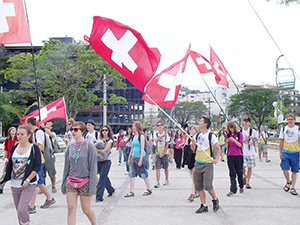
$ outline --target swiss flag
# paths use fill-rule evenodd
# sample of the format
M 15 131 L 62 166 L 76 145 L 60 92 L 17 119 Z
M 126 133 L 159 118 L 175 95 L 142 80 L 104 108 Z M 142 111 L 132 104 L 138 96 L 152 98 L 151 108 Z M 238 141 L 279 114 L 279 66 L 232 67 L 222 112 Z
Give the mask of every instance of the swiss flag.
M 201 74 L 213 72 L 212 67 L 209 61 L 204 57 L 200 54 L 193 51 L 190 51 L 190 55 L 191 57 L 198 69 Z
M 129 27 L 111 19 L 98 16 L 95 16 L 92 31 L 90 37 L 84 36 L 85 40 L 89 42 L 92 48 L 106 61 L 126 78 L 141 91 L 144 92 L 144 87 L 155 73 L 159 64 L 161 55 L 157 48 L 149 48 L 147 44 L 140 33 Z
M 153 101 L 159 106 L 168 107 L 172 108 L 177 100 L 178 94 L 181 87 L 182 82 L 185 69 L 186 65 L 187 59 L 190 53 L 190 47 L 186 53 L 183 59 L 173 64 L 169 67 L 164 70 L 153 78 L 146 87 L 144 95 L 142 99 L 146 101 L 151 104 L 154 104 Z
M 0 44 L 6 44 L 27 43 L 31 43 L 31 40 L 29 31 L 24 11 L 23 3 L 22 0 L 0 0 Z
M 210 62 L 212 66 L 213 71 L 215 75 L 215 77 L 217 84 L 227 86 L 225 87 L 229 88 L 229 84 L 227 79 L 226 76 L 228 73 L 226 69 L 221 61 L 215 53 L 211 47 L 210 52 Z
M 56 118 L 60 118 L 66 121 L 67 120 L 66 109 L 64 98 L 61 98 L 41 108 L 40 109 L 41 122 L 45 123 L 44 124 L 51 120 Z M 36 117 L 37 121 L 37 124 L 39 124 L 39 114 L 38 110 L 36 110 L 21 119 L 22 123 L 25 124 L 26 120 L 26 118 L 32 116 Z

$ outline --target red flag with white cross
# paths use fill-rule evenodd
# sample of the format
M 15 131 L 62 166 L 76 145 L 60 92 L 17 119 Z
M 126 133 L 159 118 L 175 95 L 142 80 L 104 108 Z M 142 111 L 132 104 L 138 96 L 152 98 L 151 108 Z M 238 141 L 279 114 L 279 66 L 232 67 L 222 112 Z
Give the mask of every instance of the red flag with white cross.
M 212 66 L 212 69 L 215 75 L 215 77 L 217 84 L 225 86 L 228 88 L 229 88 L 229 84 L 227 79 L 226 76 L 228 73 L 225 67 L 221 61 L 215 53 L 211 47 L 210 52 L 210 62 Z
M 200 54 L 193 51 L 190 51 L 190 55 L 192 59 L 197 67 L 200 73 L 203 74 L 213 72 L 212 67 L 209 61 L 204 57 Z
M 155 73 L 158 67 L 161 56 L 157 48 L 149 48 L 147 44 L 140 33 L 126 25 L 120 23 L 111 19 L 98 16 L 95 16 L 92 31 L 90 37 L 84 36 L 85 40 L 90 43 L 91 47 L 106 61 L 126 78 L 141 91 L 144 92 L 144 87 Z
M 64 98 L 61 98 L 41 108 L 40 109 L 41 122 L 45 123 L 44 124 L 51 120 L 56 118 L 60 118 L 66 121 L 67 120 L 66 109 Z M 39 114 L 38 110 L 36 110 L 21 119 L 22 123 L 25 124 L 27 118 L 31 116 L 34 116 L 37 120 L 37 124 L 39 124 Z
M 176 102 L 178 97 L 179 90 L 180 90 L 186 65 L 187 59 L 190 53 L 190 47 L 186 53 L 183 59 L 173 64 L 169 67 L 164 70 L 153 78 L 146 87 L 144 95 L 142 99 L 150 104 L 154 104 L 153 101 L 159 106 L 168 107 L 172 108 Z
M 23 4 L 22 0 L 0 0 L 0 44 L 4 44 L 3 45 L 7 44 L 26 43 L 31 43 L 31 40 L 27 22 L 25 15 Z

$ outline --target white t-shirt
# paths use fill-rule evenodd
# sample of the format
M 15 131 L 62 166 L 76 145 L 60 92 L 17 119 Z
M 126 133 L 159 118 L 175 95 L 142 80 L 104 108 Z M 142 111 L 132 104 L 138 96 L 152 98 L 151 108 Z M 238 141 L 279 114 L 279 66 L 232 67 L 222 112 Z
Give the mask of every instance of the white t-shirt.
M 290 152 L 296 152 L 300 151 L 299 143 L 300 135 L 299 128 L 296 124 L 293 128 L 291 128 L 287 126 L 286 125 L 283 133 L 283 128 L 281 128 L 280 134 L 279 138 L 284 140 L 283 150 Z
M 169 135 L 167 135 L 164 137 L 158 142 L 156 144 L 157 147 L 161 147 L 165 146 L 166 142 L 169 142 L 170 140 Z M 154 137 L 156 139 L 160 138 L 164 133 L 165 135 L 165 132 L 161 133 L 161 134 L 158 132 L 157 132 Z
M 13 166 L 11 178 L 11 187 L 21 188 L 21 185 L 22 181 L 24 178 L 26 166 L 28 164 L 28 160 L 31 152 L 32 143 L 24 155 L 20 155 L 16 152 L 18 151 L 14 151 L 12 157 L 12 162 Z
M 212 157 L 211 154 L 209 140 L 209 133 L 211 132 L 206 132 L 205 134 L 199 133 L 198 136 L 198 138 L 196 133 L 193 137 L 194 140 L 196 140 L 197 146 L 196 156 L 195 159 L 197 163 L 212 163 L 211 159 L 202 151 L 204 151 L 209 155 Z M 214 149 L 214 145 L 219 142 L 218 141 L 217 137 L 213 134 L 211 136 L 211 140 L 212 152 Z M 197 140 L 195 139 L 197 138 Z
M 36 144 L 40 144 L 43 145 L 45 136 L 44 137 L 44 132 L 42 130 L 38 130 L 35 134 L 34 142 L 35 140 Z
M 242 129 L 243 139 L 243 155 L 246 156 L 254 156 L 255 154 L 255 148 L 254 143 L 249 137 L 250 131 L 250 127 L 246 130 Z M 256 130 L 252 128 L 252 137 L 258 139 L 258 135 Z
M 99 140 L 99 132 L 96 139 L 96 132 L 98 132 L 94 130 L 94 132 L 90 133 L 88 132 L 86 136 L 86 140 L 87 140 L 91 143 L 95 143 L 98 137 Z

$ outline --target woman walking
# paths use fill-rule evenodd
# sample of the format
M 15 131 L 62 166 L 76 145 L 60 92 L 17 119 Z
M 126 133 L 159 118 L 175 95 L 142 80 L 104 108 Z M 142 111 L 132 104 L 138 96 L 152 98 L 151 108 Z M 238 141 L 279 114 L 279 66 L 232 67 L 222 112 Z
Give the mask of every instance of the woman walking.
M 182 132 L 179 128 L 176 132 L 176 134 L 174 140 L 175 145 L 174 148 L 174 157 L 176 165 L 176 168 L 179 169 L 181 168 L 182 156 L 182 149 L 184 145 L 184 141 Z
M 120 166 L 122 162 L 122 156 L 125 144 L 124 137 L 124 131 L 121 129 L 119 132 L 119 133 L 116 144 L 116 150 L 120 151 L 119 152 L 119 163 L 118 165 Z M 124 162 L 126 161 L 125 158 L 124 154 L 123 157 Z
M 132 142 L 133 136 L 131 127 L 128 127 L 126 134 L 124 137 L 125 145 L 124 150 L 124 154 L 126 165 L 126 176 L 129 172 L 129 168 L 128 161 L 129 156 L 132 146 Z
M 223 129 L 221 129 L 217 137 L 221 148 L 221 161 L 224 162 L 225 155 L 226 151 L 225 142 L 225 130 Z
M 41 167 L 41 153 L 39 147 L 33 143 L 33 135 L 31 130 L 29 126 L 25 125 L 18 126 L 17 134 L 18 144 L 13 146 L 11 149 L 10 155 L 6 169 L 6 173 L 4 179 L 0 183 L 1 184 L 7 181 L 11 180 L 11 188 L 14 202 L 18 217 L 19 224 L 29 224 L 30 222 L 28 207 L 36 188 L 37 179 L 36 176 Z
M 66 194 L 67 203 L 68 207 L 68 215 L 67 217 L 68 225 L 76 225 L 76 215 L 78 195 L 80 197 L 81 207 L 83 212 L 88 218 L 92 225 L 96 225 L 96 219 L 95 212 L 91 209 L 91 205 L 92 195 L 96 192 L 97 172 L 97 163 L 96 152 L 93 144 L 88 141 L 89 140 L 84 140 L 83 135 L 86 131 L 86 127 L 83 122 L 79 121 L 72 124 L 70 130 L 75 140 L 75 142 L 69 144 L 67 149 L 65 153 L 65 162 L 62 183 L 61 190 L 63 194 Z
M 130 179 L 130 192 L 123 197 L 133 197 L 134 195 L 135 177 L 138 176 L 143 179 L 146 185 L 147 190 L 144 192 L 143 196 L 147 196 L 151 194 L 152 192 L 150 188 L 150 184 L 148 176 L 147 166 L 146 153 L 144 149 L 145 145 L 145 137 L 143 133 L 143 128 L 141 123 L 139 122 L 134 122 L 132 129 L 134 134 L 131 151 L 129 157 L 128 163 L 130 168 L 130 175 L 129 173 Z
M 244 193 L 243 185 L 244 187 L 243 178 L 243 152 L 242 148 L 243 142 L 243 137 L 242 132 L 238 132 L 236 126 L 234 122 L 230 122 L 227 124 L 227 128 L 228 132 L 225 138 L 226 147 L 228 150 L 227 160 L 229 171 L 230 181 L 231 185 L 230 188 L 230 192 L 226 195 L 229 197 L 233 196 L 237 191 L 236 176 L 237 175 L 240 189 L 240 193 Z
M 16 128 L 14 127 L 10 127 L 8 130 L 8 139 L 7 137 L 4 141 L 4 151 L 2 159 L 6 161 L 4 166 L 3 169 L 3 173 L 0 179 L 0 180 L 4 178 L 5 174 L 6 168 L 10 154 L 11 149 L 15 144 L 17 140 L 16 133 Z M 4 183 L 0 185 L 0 194 L 4 193 L 3 192 L 4 187 L 5 183 Z
M 187 200 L 192 202 L 198 195 L 195 191 L 194 178 L 193 174 L 194 174 L 195 156 L 195 151 L 191 150 L 191 140 L 189 137 L 186 141 L 185 148 L 184 146 L 185 157 L 183 161 L 183 165 L 187 165 L 189 170 L 191 174 L 192 180 L 192 184 L 191 193 L 188 199 Z M 195 135 L 200 132 L 199 126 L 193 126 L 190 132 L 190 135 L 193 139 L 194 135 Z
M 112 186 L 110 180 L 108 176 L 111 166 L 111 150 L 113 146 L 113 133 L 111 128 L 109 125 L 105 125 L 101 127 L 100 132 L 100 140 L 101 141 L 96 144 L 98 167 L 98 173 L 100 176 L 97 187 L 96 202 L 102 202 L 103 200 L 103 196 L 105 188 L 106 189 L 108 193 L 108 197 L 112 196 L 114 194 L 115 190 Z

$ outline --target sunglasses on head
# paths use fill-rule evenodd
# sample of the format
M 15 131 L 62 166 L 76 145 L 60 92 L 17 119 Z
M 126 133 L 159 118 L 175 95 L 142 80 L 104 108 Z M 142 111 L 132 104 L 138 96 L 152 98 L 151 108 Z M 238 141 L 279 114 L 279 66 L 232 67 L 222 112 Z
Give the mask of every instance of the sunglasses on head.
M 78 128 L 72 128 L 70 129 L 72 133 L 74 131 L 75 132 L 79 132 L 77 131 L 81 129 Z

